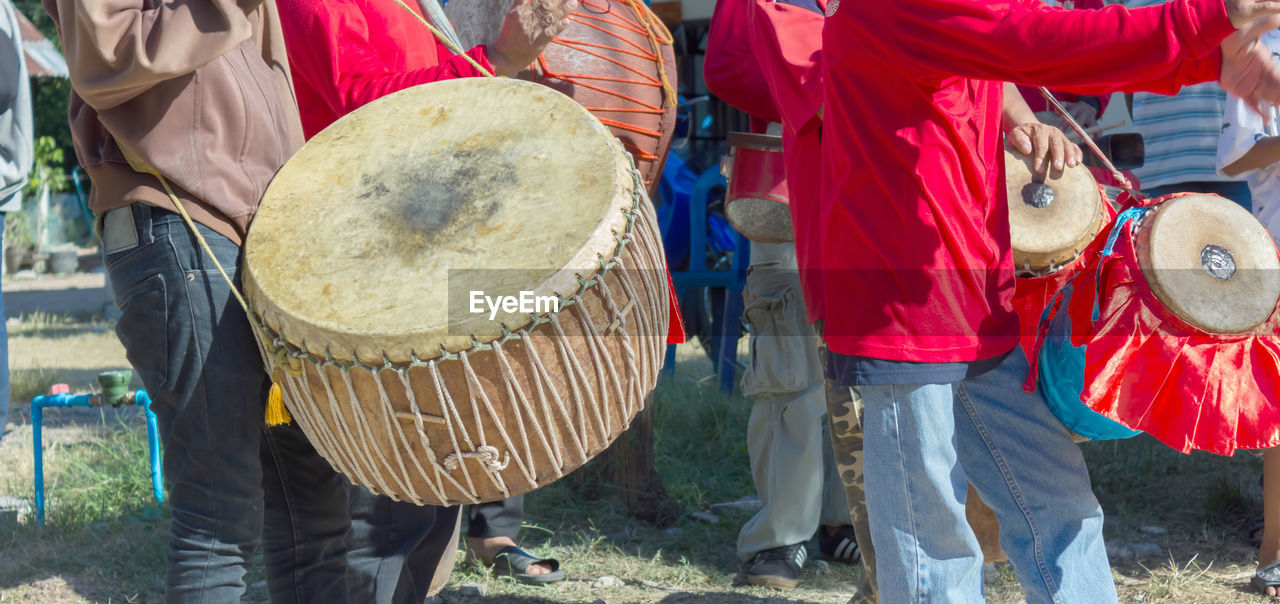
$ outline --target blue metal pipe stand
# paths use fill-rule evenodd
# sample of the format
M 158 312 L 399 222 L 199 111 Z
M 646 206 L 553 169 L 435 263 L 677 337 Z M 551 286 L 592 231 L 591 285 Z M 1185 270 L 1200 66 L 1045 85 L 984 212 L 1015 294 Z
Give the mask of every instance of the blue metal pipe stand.
M 143 408 L 146 420 L 153 493 L 159 505 L 164 502 L 163 479 L 160 457 L 160 449 L 156 416 L 150 407 L 151 402 L 145 390 L 139 390 L 113 395 L 106 388 L 102 396 L 96 394 L 70 395 L 68 385 L 56 384 L 49 395 L 35 397 L 31 404 L 31 416 L 33 435 L 34 475 L 34 491 L 38 525 L 44 525 L 45 511 L 42 441 L 42 421 L 44 409 L 49 408 L 118 406 L 123 405 L 137 405 Z

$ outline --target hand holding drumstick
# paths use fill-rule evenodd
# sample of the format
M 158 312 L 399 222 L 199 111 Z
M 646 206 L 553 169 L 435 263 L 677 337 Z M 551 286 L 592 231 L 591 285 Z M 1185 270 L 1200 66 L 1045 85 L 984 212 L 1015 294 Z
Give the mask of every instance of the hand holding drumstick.
M 490 61 L 494 65 L 496 75 L 510 76 L 528 67 L 547 45 L 569 25 L 568 15 L 578 7 L 578 0 L 517 0 L 506 15 L 501 31 L 496 41 L 488 47 Z

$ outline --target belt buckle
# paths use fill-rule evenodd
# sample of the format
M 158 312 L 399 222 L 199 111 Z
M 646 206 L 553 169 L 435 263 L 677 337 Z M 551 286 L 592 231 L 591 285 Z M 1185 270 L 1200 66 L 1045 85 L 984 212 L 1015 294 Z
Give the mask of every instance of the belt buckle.
M 135 248 L 139 245 L 138 233 L 131 205 L 107 211 L 103 217 L 102 238 L 104 249 L 104 253 L 108 255 Z

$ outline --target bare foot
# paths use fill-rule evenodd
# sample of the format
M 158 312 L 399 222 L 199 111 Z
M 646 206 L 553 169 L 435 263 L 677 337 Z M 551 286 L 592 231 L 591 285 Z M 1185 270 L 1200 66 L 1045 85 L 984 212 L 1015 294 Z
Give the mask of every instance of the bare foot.
M 513 540 L 504 536 L 487 538 L 467 537 L 466 541 L 468 550 L 477 557 L 487 566 L 492 565 L 495 557 L 503 548 L 516 545 Z M 531 575 L 537 575 L 546 574 L 552 571 L 548 563 L 543 562 L 530 565 L 525 573 Z

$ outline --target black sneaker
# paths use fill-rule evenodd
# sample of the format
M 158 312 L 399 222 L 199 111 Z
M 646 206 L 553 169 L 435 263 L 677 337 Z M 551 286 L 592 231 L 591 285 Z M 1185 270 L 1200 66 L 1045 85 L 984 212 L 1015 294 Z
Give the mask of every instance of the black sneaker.
M 803 544 L 794 545 L 764 550 L 756 554 L 746 566 L 746 579 L 748 584 L 758 586 L 766 586 L 783 589 L 789 589 L 797 586 L 799 574 L 807 559 L 807 551 Z
M 836 533 L 829 535 L 820 530 L 819 543 L 819 550 L 823 559 L 831 561 L 852 564 L 859 562 L 861 557 L 859 548 L 851 525 L 843 525 Z

